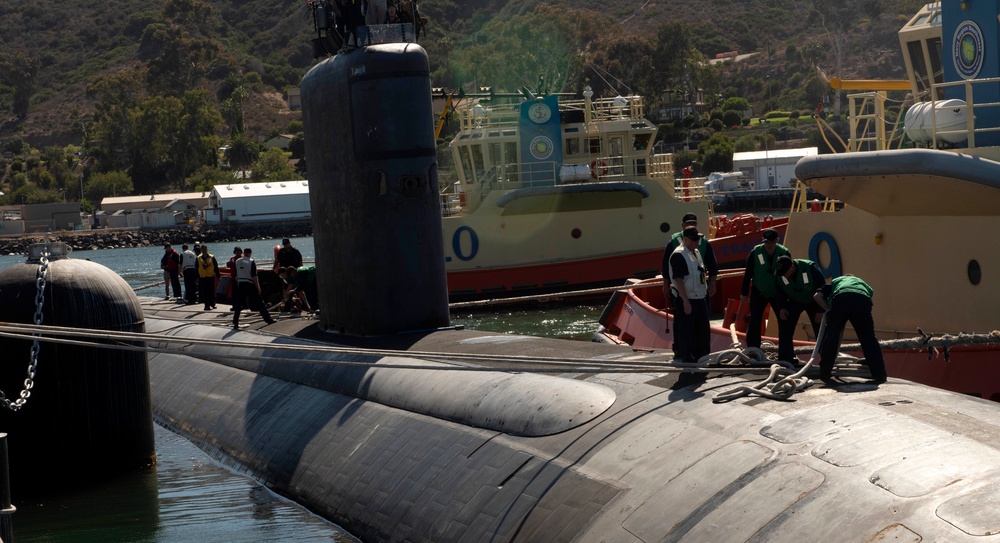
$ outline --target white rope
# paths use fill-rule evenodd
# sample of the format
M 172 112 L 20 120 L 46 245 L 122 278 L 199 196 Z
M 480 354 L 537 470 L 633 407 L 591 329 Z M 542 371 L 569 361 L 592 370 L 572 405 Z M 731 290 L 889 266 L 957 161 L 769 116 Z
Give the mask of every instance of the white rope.
M 826 329 L 826 315 L 824 315 L 812 354 L 809 360 L 801 369 L 789 375 L 790 371 L 787 367 L 777 364 L 772 365 L 768 377 L 755 385 L 742 385 L 719 394 L 713 399 L 713 403 L 727 402 L 744 396 L 755 395 L 777 400 L 787 400 L 796 392 L 812 386 L 813 381 L 805 376 L 817 358 L 822 337 Z
M 259 359 L 269 362 L 309 363 L 336 366 L 390 369 L 559 373 L 669 373 L 675 371 L 725 373 L 758 373 L 762 368 L 742 367 L 710 368 L 653 359 L 608 362 L 590 359 L 547 357 L 523 357 L 503 355 L 457 353 L 440 353 L 421 351 L 400 351 L 317 345 L 298 345 L 166 336 L 164 331 L 155 334 L 98 330 L 55 326 L 35 326 L 23 324 L 0 323 L 0 337 L 19 339 L 32 339 L 31 333 L 46 334 L 38 339 L 50 343 L 127 351 L 176 354 L 185 350 L 177 347 L 156 348 L 128 343 L 124 341 L 174 343 L 186 345 L 223 346 L 228 349 L 225 355 L 209 356 L 209 360 L 243 359 L 245 355 L 233 350 L 239 348 L 312 353 L 329 353 L 359 356 L 383 356 L 408 357 L 446 362 L 464 361 L 471 362 L 501 362 L 514 365 L 498 366 L 481 366 L 390 364 L 375 364 L 370 361 L 339 359 L 313 360 L 266 355 Z M 66 338 L 79 338 L 110 341 L 105 343 Z

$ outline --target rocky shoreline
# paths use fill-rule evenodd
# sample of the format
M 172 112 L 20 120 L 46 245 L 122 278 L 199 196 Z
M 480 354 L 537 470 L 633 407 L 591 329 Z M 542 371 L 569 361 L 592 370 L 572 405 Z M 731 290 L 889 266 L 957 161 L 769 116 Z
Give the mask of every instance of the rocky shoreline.
M 26 255 L 29 245 L 49 240 L 66 242 L 74 252 L 103 249 L 130 248 L 149 246 L 161 246 L 168 242 L 178 248 L 185 243 L 192 245 L 196 241 L 210 244 L 247 240 L 261 240 L 287 237 L 292 238 L 312 235 L 312 224 L 306 220 L 276 224 L 193 225 L 171 228 L 149 229 L 126 228 L 52 232 L 44 234 L 27 234 L 16 237 L 0 238 L 0 255 Z

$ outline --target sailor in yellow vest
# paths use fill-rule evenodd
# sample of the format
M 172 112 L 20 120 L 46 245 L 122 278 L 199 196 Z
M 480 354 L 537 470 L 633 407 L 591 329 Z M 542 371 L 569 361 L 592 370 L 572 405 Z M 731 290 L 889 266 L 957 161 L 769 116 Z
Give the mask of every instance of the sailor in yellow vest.
M 210 310 L 215 308 L 215 290 L 216 280 L 219 275 L 218 265 L 214 255 L 210 254 L 207 245 L 201 245 L 201 253 L 196 260 L 196 265 L 199 281 L 199 297 L 205 305 L 203 309 Z
M 236 288 L 234 292 L 234 306 L 233 327 L 238 329 L 241 310 L 245 305 L 253 309 L 257 308 L 264 321 L 269 325 L 276 321 L 271 317 L 262 297 L 259 281 L 257 275 L 256 263 L 252 258 L 252 248 L 243 248 L 243 257 L 235 261 Z
M 708 307 L 705 301 L 708 295 L 707 271 L 698 248 L 702 236 L 694 226 L 683 229 L 682 244 L 670 256 L 668 267 L 668 274 L 671 284 L 672 305 L 674 309 L 673 350 L 675 360 L 683 362 L 696 362 L 703 356 L 710 353 L 710 331 Z

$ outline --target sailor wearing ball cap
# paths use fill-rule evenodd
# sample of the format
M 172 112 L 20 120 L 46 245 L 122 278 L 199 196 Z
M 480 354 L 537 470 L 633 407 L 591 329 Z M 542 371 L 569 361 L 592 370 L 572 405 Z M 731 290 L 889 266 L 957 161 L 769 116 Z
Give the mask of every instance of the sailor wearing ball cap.
M 700 253 L 696 248 L 703 237 L 696 227 L 686 227 L 682 233 L 682 244 L 669 257 L 668 272 L 674 317 L 673 349 L 675 360 L 686 362 L 694 362 L 710 352 L 710 334 L 708 308 L 706 301 L 708 297 L 707 272 Z
M 749 321 L 746 337 L 748 347 L 761 348 L 761 325 L 765 308 L 771 303 L 776 294 L 776 284 L 775 280 L 776 262 L 779 257 L 789 255 L 788 249 L 778 243 L 778 233 L 772 229 L 765 229 L 762 233 L 763 242 L 754 247 L 747 259 L 741 290 L 740 305 L 749 304 Z
M 688 213 L 682 216 L 682 231 L 675 232 L 665 247 L 661 264 L 661 273 L 665 279 L 663 287 L 664 297 L 668 304 L 670 302 L 668 269 L 669 259 L 676 248 L 680 246 L 684 228 L 693 227 L 697 229 L 698 223 L 698 216 L 693 213 Z M 716 289 L 716 280 L 719 270 L 714 251 L 708 241 L 706 237 L 702 236 L 697 247 L 708 273 L 708 295 L 705 299 L 707 304 Z

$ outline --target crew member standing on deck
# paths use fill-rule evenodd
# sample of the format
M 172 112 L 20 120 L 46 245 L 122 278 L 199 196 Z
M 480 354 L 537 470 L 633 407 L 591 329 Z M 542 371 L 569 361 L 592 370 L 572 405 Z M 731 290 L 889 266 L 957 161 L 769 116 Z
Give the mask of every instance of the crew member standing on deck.
M 256 264 L 252 257 L 252 248 L 243 248 L 243 257 L 235 262 L 236 278 L 236 287 L 234 299 L 234 308 L 233 327 L 238 329 L 240 314 L 244 304 L 253 309 L 258 306 L 260 315 L 267 324 L 272 324 L 276 321 L 271 317 L 263 300 L 257 274 Z
M 670 256 L 668 267 L 668 274 L 671 284 L 672 305 L 675 309 L 673 339 L 673 350 L 675 361 L 694 363 L 710 352 L 710 328 L 707 302 L 708 290 L 705 267 L 700 253 L 697 248 L 702 236 L 694 226 L 683 229 L 682 244 Z
M 201 255 L 198 256 L 196 266 L 199 278 L 199 290 L 200 298 L 204 305 L 205 310 L 215 309 L 215 293 L 216 281 L 219 276 L 219 267 L 214 255 L 210 254 L 208 246 L 203 244 L 201 247 Z
M 277 251 L 274 266 L 275 271 L 281 268 L 285 268 L 289 267 L 298 268 L 303 265 L 303 258 L 301 252 L 293 246 L 288 238 L 283 238 L 281 248 Z
M 182 263 L 182 272 L 184 283 L 185 305 L 191 305 L 197 302 L 198 292 L 198 273 L 196 269 L 197 259 L 197 255 L 189 249 L 188 245 L 184 244 L 182 247 L 181 259 Z
M 864 362 L 869 368 L 874 384 L 886 383 L 887 374 L 881 349 L 875 334 L 872 313 L 873 289 L 858 277 L 847 275 L 834 278 L 830 284 L 823 284 L 814 295 L 815 302 L 826 311 L 826 329 L 820 345 L 820 377 L 828 386 L 837 384 L 832 378 L 832 372 L 841 343 L 841 339 L 846 323 L 850 322 L 860 343 L 865 358 Z
M 164 273 L 163 274 L 166 291 L 166 295 L 164 300 L 170 300 L 170 289 L 173 288 L 174 296 L 177 300 L 181 300 L 181 287 L 179 277 L 179 271 L 181 259 L 177 251 L 175 251 L 169 243 L 164 245 L 164 255 L 161 259 L 160 266 Z
M 825 284 L 825 279 L 818 264 L 806 259 L 793 259 L 789 256 L 780 256 L 776 262 L 776 271 L 777 287 L 773 307 L 779 316 L 778 325 L 779 344 L 778 359 L 791 362 L 799 362 L 794 353 L 793 338 L 800 315 L 804 310 L 807 314 L 815 337 L 818 333 L 824 310 L 814 301 L 815 291 Z
M 774 229 L 765 229 L 762 234 L 763 242 L 754 247 L 747 259 L 741 290 L 740 305 L 749 304 L 749 323 L 746 335 L 747 346 L 761 348 L 761 324 L 765 308 L 771 303 L 776 293 L 776 283 L 775 278 L 776 262 L 779 257 L 789 255 L 787 248 L 777 242 L 778 234 Z
M 697 229 L 698 223 L 697 215 L 689 213 L 682 216 L 682 230 L 675 233 L 665 247 L 661 264 L 661 273 L 664 278 L 663 293 L 668 305 L 666 309 L 670 309 L 670 280 L 668 272 L 669 259 L 673 253 L 682 243 L 683 230 L 690 227 Z M 707 239 L 703 236 L 699 241 L 697 247 L 708 273 L 708 296 L 705 297 L 706 303 L 710 302 L 710 297 L 714 295 L 716 290 L 716 281 L 719 271 L 714 251 Z M 669 324 L 666 331 L 669 332 Z

